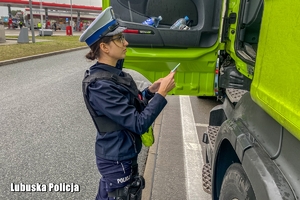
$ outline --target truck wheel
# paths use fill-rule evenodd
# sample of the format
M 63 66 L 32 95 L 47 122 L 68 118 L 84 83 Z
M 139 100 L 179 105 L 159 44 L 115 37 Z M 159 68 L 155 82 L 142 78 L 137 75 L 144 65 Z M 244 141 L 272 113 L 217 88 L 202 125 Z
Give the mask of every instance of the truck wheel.
M 219 200 L 255 200 L 256 198 L 251 184 L 241 164 L 237 163 L 233 163 L 227 170 L 224 177 L 221 188 L 220 196 Z

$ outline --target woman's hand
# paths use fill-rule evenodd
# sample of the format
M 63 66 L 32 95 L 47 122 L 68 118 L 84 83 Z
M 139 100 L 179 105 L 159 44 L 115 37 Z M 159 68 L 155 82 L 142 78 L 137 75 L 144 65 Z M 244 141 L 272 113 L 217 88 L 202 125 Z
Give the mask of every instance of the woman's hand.
M 162 79 L 161 77 L 160 79 L 159 79 L 156 81 L 150 86 L 149 86 L 148 90 L 152 93 L 156 93 L 158 90 L 160 86 Z
M 176 72 L 177 71 L 173 72 L 172 72 L 165 77 L 160 81 L 160 86 L 157 93 L 158 93 L 165 97 L 169 91 L 170 91 L 175 87 L 175 83 L 174 76 Z

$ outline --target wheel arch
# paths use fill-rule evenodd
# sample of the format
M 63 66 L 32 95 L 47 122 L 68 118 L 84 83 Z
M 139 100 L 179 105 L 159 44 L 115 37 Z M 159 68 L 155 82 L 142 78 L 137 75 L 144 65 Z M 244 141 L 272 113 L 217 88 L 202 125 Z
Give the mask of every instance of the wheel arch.
M 212 199 L 216 199 L 217 200 L 219 197 L 223 179 L 226 172 L 226 171 L 231 164 L 236 163 L 240 163 L 240 161 L 232 145 L 228 139 L 224 139 L 220 144 L 218 149 L 218 153 L 216 156 L 214 164 L 212 177 Z
M 246 174 L 253 188 L 257 200 L 258 199 L 270 199 L 274 200 L 285 199 L 296 199 L 294 194 L 289 184 L 280 170 L 261 147 L 256 142 L 253 138 L 251 140 L 251 134 L 240 119 L 235 120 L 226 120 L 220 128 L 217 138 L 216 137 L 215 149 L 212 168 L 212 199 L 216 200 L 219 199 L 223 178 L 229 166 L 234 163 L 241 163 Z

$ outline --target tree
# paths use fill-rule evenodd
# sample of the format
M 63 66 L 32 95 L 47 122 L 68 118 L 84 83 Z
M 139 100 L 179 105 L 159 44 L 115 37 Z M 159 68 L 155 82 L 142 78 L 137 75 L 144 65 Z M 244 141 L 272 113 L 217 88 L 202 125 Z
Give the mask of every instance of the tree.
M 13 10 L 11 12 L 12 17 L 22 18 L 23 16 L 22 14 L 19 14 L 19 13 L 23 13 L 23 11 L 20 10 Z M 17 14 L 18 14 L 18 15 Z M 17 15 L 17 16 L 16 15 Z

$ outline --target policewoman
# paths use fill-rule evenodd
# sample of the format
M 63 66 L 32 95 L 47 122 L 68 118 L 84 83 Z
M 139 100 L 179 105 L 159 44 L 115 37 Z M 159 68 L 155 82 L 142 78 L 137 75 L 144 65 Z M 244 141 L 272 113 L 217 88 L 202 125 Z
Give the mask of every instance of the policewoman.
M 80 42 L 86 42 L 90 48 L 90 52 L 86 55 L 86 59 L 97 60 L 86 73 L 83 82 L 83 94 L 86 105 L 97 130 L 97 135 L 95 145 L 96 163 L 101 176 L 98 193 L 96 199 L 102 200 L 111 199 L 136 200 L 141 199 L 142 189 L 146 186 L 143 177 L 139 175 L 138 171 L 137 158 L 142 146 L 141 136 L 148 130 L 167 103 L 165 97 L 169 91 L 175 87 L 174 78 L 175 72 L 172 72 L 165 77 L 158 80 L 142 91 L 138 90 L 136 85 L 132 78 L 129 74 L 122 71 L 122 68 L 128 44 L 122 33 L 125 28 L 120 26 L 114 16 L 112 8 L 108 7 L 93 21 L 80 37 Z

